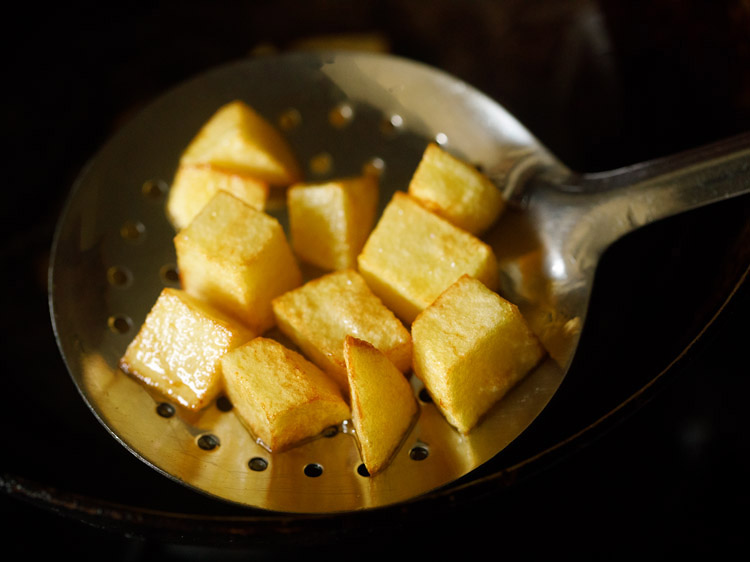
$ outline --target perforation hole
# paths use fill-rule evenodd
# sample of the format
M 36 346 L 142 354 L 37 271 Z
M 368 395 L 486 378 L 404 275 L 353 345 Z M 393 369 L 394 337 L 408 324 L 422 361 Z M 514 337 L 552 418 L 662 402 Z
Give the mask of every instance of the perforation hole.
M 168 264 L 161 267 L 160 272 L 160 277 L 164 283 L 172 284 L 179 283 L 180 279 L 179 274 L 177 267 L 173 264 Z
M 167 193 L 168 189 L 167 183 L 161 180 L 148 180 L 142 184 L 142 194 L 148 199 L 156 201 L 161 200 L 163 196 Z
M 164 402 L 158 405 L 156 409 L 158 415 L 165 418 L 169 418 L 175 415 L 176 411 L 175 407 L 171 404 Z
M 299 111 L 294 108 L 289 108 L 280 115 L 278 119 L 278 123 L 280 128 L 285 131 L 290 131 L 299 127 L 302 122 L 302 117 Z
M 404 124 L 403 119 L 400 115 L 394 114 L 389 117 L 382 120 L 380 124 L 380 130 L 383 135 L 388 136 L 392 136 L 399 132 L 402 128 Z
M 248 462 L 248 466 L 252 471 L 257 472 L 261 472 L 266 470 L 269 465 L 268 460 L 262 457 L 252 457 Z
M 120 266 L 113 266 L 107 269 L 107 278 L 108 282 L 111 286 L 123 288 L 128 287 L 132 282 L 132 273 L 127 268 Z
M 428 447 L 424 444 L 418 444 L 410 449 L 409 454 L 410 459 L 417 461 L 421 461 L 426 459 L 429 455 L 429 451 Z
M 333 159 L 331 155 L 325 151 L 312 157 L 309 162 L 309 168 L 312 173 L 316 175 L 323 175 L 331 172 L 333 165 Z
M 320 477 L 323 473 L 323 468 L 320 464 L 314 463 L 310 463 L 304 467 L 304 474 L 309 477 L 313 478 Z
M 146 230 L 145 225 L 137 221 L 127 221 L 120 227 L 120 234 L 123 239 L 132 242 L 137 242 L 143 240 L 146 234 Z
M 334 108 L 329 112 L 328 119 L 331 125 L 336 128 L 342 128 L 348 125 L 354 117 L 354 111 L 351 105 L 344 103 Z
M 220 396 L 216 401 L 216 406 L 220 411 L 224 412 L 228 412 L 233 409 L 233 405 L 228 397 L 224 396 Z
M 204 434 L 199 437 L 197 441 L 198 446 L 203 450 L 207 450 L 208 451 L 216 449 L 220 444 L 219 438 L 212 434 Z
M 368 175 L 376 177 L 381 177 L 385 169 L 385 164 L 384 160 L 378 157 L 374 157 L 365 163 L 362 168 L 362 172 L 364 175 Z
M 116 334 L 124 334 L 129 332 L 132 328 L 132 320 L 128 316 L 122 315 L 112 315 L 107 319 L 108 326 L 111 331 Z

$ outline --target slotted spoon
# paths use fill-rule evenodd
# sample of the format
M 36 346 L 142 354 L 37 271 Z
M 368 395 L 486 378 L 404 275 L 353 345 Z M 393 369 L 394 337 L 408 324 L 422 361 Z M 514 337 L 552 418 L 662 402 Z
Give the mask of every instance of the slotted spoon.
M 237 504 L 284 512 L 325 513 L 357 510 L 399 503 L 454 482 L 496 455 L 530 425 L 559 388 L 577 347 L 598 260 L 609 245 L 624 235 L 652 221 L 750 191 L 750 138 L 746 135 L 685 154 L 600 174 L 582 176 L 568 169 L 503 108 L 474 88 L 439 70 L 391 55 L 337 52 L 299 52 L 240 61 L 210 71 L 171 90 L 142 111 L 100 150 L 78 177 L 59 222 L 53 244 L 49 276 L 50 313 L 59 346 L 75 384 L 97 418 L 117 440 L 148 465 L 195 490 Z M 165 216 L 165 200 L 181 151 L 218 107 L 237 98 L 245 101 L 282 129 L 312 179 L 354 175 L 373 167 L 381 174 L 381 210 L 395 190 L 405 190 L 427 143 L 433 141 L 485 170 L 504 191 L 510 205 L 495 228 L 484 237 L 494 248 L 500 261 L 501 293 L 519 306 L 550 352 L 550 357 L 510 392 L 469 436 L 459 436 L 447 424 L 411 377 L 421 408 L 419 420 L 389 468 L 373 478 L 362 471 L 356 442 L 346 426 L 285 453 L 271 454 L 255 443 L 222 399 L 198 414 L 188 415 L 117 370 L 117 363 L 164 286 L 178 286 L 171 227 Z M 281 197 L 269 203 L 269 212 L 288 225 Z

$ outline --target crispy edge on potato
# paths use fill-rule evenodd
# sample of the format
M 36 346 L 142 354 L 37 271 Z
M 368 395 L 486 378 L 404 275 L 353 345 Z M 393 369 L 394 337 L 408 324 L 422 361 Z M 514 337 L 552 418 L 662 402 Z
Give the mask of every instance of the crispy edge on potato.
M 254 333 L 214 308 L 179 289 L 166 287 L 161 292 L 134 339 L 130 343 L 119 363 L 120 369 L 166 397 L 176 400 L 183 407 L 195 411 L 203 408 L 221 392 L 223 384 L 219 370 L 219 360 L 223 354 L 254 337 Z
M 287 192 L 287 206 L 289 215 L 290 237 L 293 249 L 301 260 L 325 270 L 338 270 L 356 267 L 356 259 L 372 229 L 375 222 L 379 191 L 377 178 L 369 173 L 361 176 L 335 179 L 327 182 L 311 182 L 294 184 Z
M 188 226 L 178 232 L 174 237 L 179 275 L 185 291 L 203 299 L 243 322 L 259 334 L 269 330 L 275 323 L 271 303 L 272 299 L 302 283 L 302 275 L 282 227 L 277 219 L 244 203 L 229 193 L 219 191 Z
M 494 290 L 498 283 L 498 264 L 493 249 L 480 239 L 424 208 L 405 192 L 396 191 L 388 204 L 358 257 L 358 269 L 370 287 L 396 315 L 409 325 L 418 314 L 463 274 L 473 275 Z
M 348 269 L 326 274 L 275 298 L 272 303 L 277 327 L 292 341 L 317 365 L 335 378 L 344 392 L 349 392 L 343 348 L 346 335 L 354 335 L 371 343 L 381 350 L 396 366 L 403 373 L 411 368 L 411 336 L 403 324 L 370 289 L 360 274 L 354 270 Z
M 236 171 L 227 170 L 208 164 L 182 164 L 178 168 L 170 188 L 167 203 L 167 216 L 174 228 L 179 230 L 187 226 L 209 201 L 217 191 L 222 190 L 230 193 L 247 204 L 258 210 L 264 210 L 269 193 L 268 183 L 248 174 Z
M 328 427 L 339 424 L 350 417 L 350 409 L 335 382 L 316 366 L 299 353 L 270 338 L 258 337 L 222 356 L 221 367 L 228 396 L 239 418 L 261 445 L 273 452 L 284 451 L 318 435 Z
M 276 127 L 253 108 L 241 100 L 234 100 L 222 106 L 206 121 L 181 155 L 180 164 L 210 164 L 223 168 L 249 174 L 275 187 L 285 187 L 302 179 L 301 168 L 289 143 Z
M 446 219 L 457 226 L 475 235 L 480 235 L 494 224 L 505 208 L 505 201 L 500 190 L 488 177 L 474 166 L 448 152 L 433 142 L 428 144 L 408 186 L 408 193 L 428 209 Z

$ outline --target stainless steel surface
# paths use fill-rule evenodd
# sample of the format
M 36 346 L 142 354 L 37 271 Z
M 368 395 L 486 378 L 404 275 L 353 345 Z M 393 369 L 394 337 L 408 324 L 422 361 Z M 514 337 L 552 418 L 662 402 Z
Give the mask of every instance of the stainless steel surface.
M 602 173 L 562 176 L 557 167 L 542 172 L 517 189 L 513 195 L 518 207 L 506 216 L 491 235 L 491 241 L 501 257 L 504 284 L 502 291 L 521 306 L 554 351 L 561 365 L 566 366 L 576 345 L 570 329 L 583 326 L 596 270 L 602 255 L 612 244 L 637 229 L 674 215 L 750 192 L 750 134 L 743 134 L 711 145 L 660 159 Z
M 652 165 L 578 179 L 500 106 L 471 87 L 439 71 L 406 60 L 377 55 L 307 54 L 252 59 L 217 69 L 180 86 L 153 103 L 105 146 L 80 177 L 58 226 L 50 271 L 50 307 L 58 341 L 71 373 L 88 405 L 116 438 L 147 463 L 186 485 L 231 502 L 282 511 L 327 512 L 355 510 L 401 502 L 454 481 L 493 457 L 525 429 L 542 410 L 560 384 L 576 346 L 585 315 L 594 269 L 602 252 L 621 235 L 665 215 L 747 191 L 747 139 L 724 155 L 705 157 L 663 173 L 662 166 Z M 459 438 L 428 403 L 422 403 L 420 420 L 391 468 L 375 479 L 359 476 L 356 446 L 346 432 L 270 458 L 268 471 L 250 471 L 248 460 L 268 454 L 254 443 L 232 415 L 211 407 L 196 417 L 159 418 L 153 396 L 116 369 L 116 363 L 163 285 L 173 283 L 165 274 L 175 262 L 171 241 L 173 233 L 164 216 L 164 192 L 157 190 L 154 199 L 142 187 L 169 184 L 180 152 L 200 126 L 221 103 L 242 98 L 273 121 L 295 108 L 302 118 L 300 127 L 285 131 L 304 164 L 325 152 L 334 163 L 327 175 L 355 174 L 375 157 L 384 162 L 381 205 L 395 189 L 404 189 L 427 141 L 438 138 L 450 150 L 480 165 L 500 181 L 509 197 L 519 202 L 487 237 L 501 258 L 507 295 L 520 304 L 552 352 L 552 358 L 514 390 L 469 438 Z M 345 103 L 352 106 L 355 117 L 344 130 L 330 125 L 328 111 Z M 196 442 L 205 432 L 218 436 L 220 447 L 205 452 Z M 412 446 L 427 446 L 429 457 L 415 462 L 408 456 Z M 322 477 L 305 477 L 304 467 L 312 463 L 323 466 Z M 112 282 L 111 269 L 124 274 L 124 283 Z M 687 187 L 692 189 L 688 197 L 675 197 Z M 82 279 L 97 288 L 83 290 Z M 275 213 L 284 222 L 283 207 Z

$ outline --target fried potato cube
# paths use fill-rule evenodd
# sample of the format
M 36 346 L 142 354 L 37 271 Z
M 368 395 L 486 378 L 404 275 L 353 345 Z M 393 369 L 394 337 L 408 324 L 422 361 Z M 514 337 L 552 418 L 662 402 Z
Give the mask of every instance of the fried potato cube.
M 178 269 L 183 288 L 188 292 L 203 299 L 229 314 L 235 316 L 260 335 L 275 324 L 271 303 L 272 299 L 302 283 L 302 275 L 280 223 L 274 218 L 249 206 L 230 194 L 219 191 L 189 225 L 177 233 L 174 239 Z
M 417 415 L 418 407 L 411 385 L 403 374 L 382 352 L 366 341 L 348 335 L 343 346 L 349 384 L 352 419 L 363 461 L 370 475 L 374 476 L 386 468 L 403 443 Z
M 500 190 L 488 177 L 472 165 L 446 151 L 435 143 L 429 143 L 413 175 L 408 188 L 408 193 L 427 208 L 468 232 L 478 235 L 484 232 L 498 219 L 505 207 L 505 201 Z
M 356 267 L 356 258 L 370 233 L 375 221 L 378 199 L 378 179 L 370 175 L 344 178 L 322 183 L 302 183 L 292 186 L 287 193 L 291 241 L 295 253 L 301 260 L 326 270 L 337 270 Z
M 412 326 L 414 373 L 422 382 L 446 420 L 463 434 L 468 433 L 495 404 L 520 380 L 540 362 L 545 354 L 543 347 L 530 329 L 516 306 L 489 289 L 479 281 L 469 276 L 462 276 L 417 317 Z
M 369 342 L 385 354 L 402 373 L 411 368 L 411 336 L 402 323 L 369 288 L 362 277 L 355 270 L 340 270 L 315 279 L 274 299 L 272 305 L 278 329 L 298 346 L 303 353 L 338 382 L 342 390 L 348 393 L 348 383 L 343 348 L 346 335 L 353 335 Z
M 139 331 L 128 347 L 119 364 L 122 370 L 165 396 L 194 411 L 201 409 L 212 401 L 223 388 L 219 362 L 222 355 L 251 339 L 255 335 L 245 327 L 207 304 L 178 289 L 168 287 L 163 289 L 147 316 Z
M 243 101 L 236 100 L 220 107 L 201 128 L 182 154 L 180 164 L 209 164 L 222 168 L 248 174 L 273 186 L 286 186 L 301 180 L 302 176 L 300 166 L 289 143 L 273 125 Z
M 358 269 L 375 294 L 406 323 L 411 323 L 417 315 L 463 274 L 468 274 L 478 279 L 495 291 L 498 281 L 498 266 L 496 257 L 491 247 L 476 237 L 426 209 L 405 193 L 397 191 L 385 209 L 358 258 Z
M 228 192 L 258 210 L 264 210 L 268 198 L 269 188 L 267 183 L 245 173 L 217 168 L 210 165 L 179 165 L 171 186 L 167 203 L 167 215 L 173 226 L 178 230 L 188 225 L 219 189 Z
M 283 451 L 319 434 L 326 428 L 340 423 L 349 418 L 350 410 L 334 381 L 300 354 L 269 338 L 258 337 L 224 355 L 221 360 L 221 367 L 228 396 L 239 418 L 257 440 L 271 452 Z

